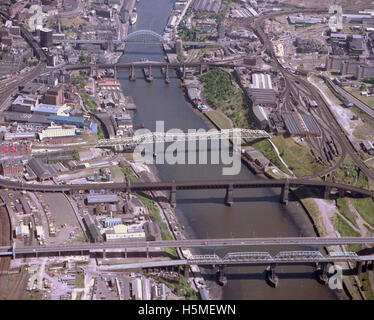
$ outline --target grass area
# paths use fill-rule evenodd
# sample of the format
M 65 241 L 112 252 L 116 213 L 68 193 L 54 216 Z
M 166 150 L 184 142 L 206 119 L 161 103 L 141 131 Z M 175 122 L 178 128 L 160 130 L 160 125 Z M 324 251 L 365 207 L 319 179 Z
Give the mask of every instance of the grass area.
M 219 111 L 213 110 L 212 110 L 205 112 L 205 114 L 219 129 L 231 129 L 231 123 L 228 118 Z
M 367 299 L 368 300 L 374 300 L 374 292 L 371 283 L 368 273 L 361 273 L 359 276 L 359 277 L 361 284 L 361 288 L 364 292 Z
M 149 275 L 153 278 L 161 283 L 163 283 L 170 288 L 173 292 L 175 294 L 178 296 L 182 296 L 186 298 L 186 300 L 197 300 L 197 296 L 195 291 L 192 288 L 190 283 L 187 278 L 183 276 L 179 276 L 179 282 L 173 283 L 175 282 L 168 281 L 165 279 L 155 275 Z
M 342 237 L 357 237 L 361 236 L 361 234 L 352 229 L 352 228 L 344 219 L 337 215 L 334 222 L 334 226 L 338 232 L 339 232 Z M 361 246 L 362 245 L 348 245 L 347 247 L 348 251 L 352 251 L 354 252 L 360 250 Z
M 77 17 L 63 18 L 61 20 L 61 26 L 72 27 L 80 28 L 79 27 L 79 26 L 84 25 L 86 25 L 88 22 L 80 17 L 79 16 L 75 16 Z
M 316 162 L 311 154 L 310 154 L 308 149 L 303 147 L 299 145 L 291 138 L 286 138 L 282 136 L 277 136 L 271 139 L 276 146 L 282 159 L 286 162 L 288 166 L 294 173 L 298 177 L 313 175 L 318 173 L 322 171 L 324 167 Z
M 204 92 L 205 98 L 209 105 L 213 108 L 221 111 L 232 120 L 235 126 L 241 128 L 252 128 L 253 126 L 250 118 L 249 109 L 245 102 L 243 92 L 234 85 L 234 80 L 231 75 L 231 74 L 220 68 L 216 68 L 200 76 L 200 80 L 204 87 Z
M 259 151 L 269 160 L 282 171 L 288 175 L 292 175 L 286 167 L 280 160 L 273 147 L 270 142 L 266 139 L 257 139 L 250 145 Z
M 75 288 L 84 288 L 85 277 L 84 272 L 83 270 L 77 270 L 76 273 L 75 284 Z
M 84 104 L 86 108 L 90 110 L 92 112 L 96 112 L 97 108 L 98 107 L 96 102 L 92 100 L 90 96 L 86 93 L 82 93 L 81 96 Z
M 311 216 L 318 231 L 321 237 L 322 236 L 326 236 L 325 228 L 323 222 L 321 218 L 321 214 L 319 208 L 317 204 L 313 199 L 314 195 L 312 194 L 310 190 L 304 187 L 299 187 L 301 188 L 294 189 L 293 191 L 295 195 L 299 198 L 303 205 Z
M 351 201 L 354 206 L 359 213 L 362 218 L 369 224 L 374 227 L 374 201 L 370 198 L 364 198 L 360 199 L 351 199 Z
M 98 134 L 98 139 L 101 140 L 105 139 L 104 133 L 103 132 L 100 126 L 98 126 L 98 131 L 97 136 Z
M 77 149 L 73 149 L 72 152 L 73 159 L 77 161 L 80 161 L 79 151 Z
M 121 170 L 125 177 L 127 177 L 130 181 L 131 183 L 135 183 L 139 182 L 139 180 L 133 173 L 130 168 L 121 168 Z
M 349 209 L 348 200 L 347 198 L 340 198 L 336 200 L 337 209 L 338 208 L 340 213 L 346 218 L 354 225 L 357 227 L 358 227 L 356 220 L 354 216 Z

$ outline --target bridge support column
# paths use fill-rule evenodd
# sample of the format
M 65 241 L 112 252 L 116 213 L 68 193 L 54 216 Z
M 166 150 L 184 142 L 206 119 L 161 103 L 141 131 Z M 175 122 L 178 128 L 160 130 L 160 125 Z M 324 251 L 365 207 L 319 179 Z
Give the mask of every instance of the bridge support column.
M 233 184 L 232 184 L 228 185 L 228 186 L 226 190 L 225 203 L 228 206 L 232 206 L 234 202 L 233 201 L 233 188 L 234 190 Z
M 324 190 L 324 199 L 328 199 L 330 198 L 331 188 L 332 187 L 326 186 Z
M 283 186 L 281 191 L 280 202 L 285 205 L 288 205 L 288 201 L 289 187 L 289 180 L 287 179 L 284 186 Z
M 369 270 L 374 271 L 374 261 L 371 261 L 371 265 L 369 265 L 368 269 L 369 267 Z
M 124 256 L 127 260 L 127 248 L 126 249 L 125 247 Z
M 14 241 L 12 245 L 12 255 L 14 260 L 16 257 L 16 252 L 15 254 L 16 246 L 16 242 Z
M 220 265 L 219 267 L 218 265 L 217 278 L 217 283 L 222 286 L 226 285 L 227 281 L 227 278 L 224 271 L 224 265 Z
M 134 65 L 131 65 L 130 69 L 130 73 L 129 77 L 130 81 L 134 81 L 136 80 L 135 73 L 135 69 Z
M 106 259 L 106 251 L 107 250 L 103 249 L 103 258 Z
M 276 264 L 272 264 L 266 268 L 266 274 L 267 280 L 270 285 L 271 286 L 275 288 L 277 287 L 279 280 L 279 279 L 275 272 Z
M 115 65 L 114 70 L 114 81 L 117 81 L 118 79 L 117 68 Z
M 175 208 L 176 206 L 176 186 L 172 186 L 172 188 L 170 192 L 170 198 L 169 200 L 172 207 Z
M 184 277 L 189 278 L 189 267 L 190 266 L 186 265 L 184 267 Z
M 323 262 L 321 263 L 316 263 L 316 271 L 315 271 L 318 282 L 323 283 L 321 284 L 325 284 L 328 282 L 328 278 L 327 274 L 329 263 L 327 262 Z
M 151 82 L 153 80 L 152 69 L 152 68 L 150 64 L 148 67 L 149 74 L 149 78 Z
M 169 74 L 169 69 L 168 64 L 166 64 L 165 71 L 165 81 L 167 84 L 170 83 Z
M 203 65 L 201 62 L 200 67 L 200 75 L 202 75 L 203 71 Z
M 186 76 L 186 68 L 184 63 L 183 66 L 183 70 L 182 79 L 184 80 Z
M 363 270 L 362 271 L 363 267 L 363 262 L 361 261 L 357 261 L 356 266 L 356 275 L 360 275 L 361 274 Z
M 339 198 L 343 198 L 345 195 L 345 190 L 339 189 L 338 193 L 339 191 Z

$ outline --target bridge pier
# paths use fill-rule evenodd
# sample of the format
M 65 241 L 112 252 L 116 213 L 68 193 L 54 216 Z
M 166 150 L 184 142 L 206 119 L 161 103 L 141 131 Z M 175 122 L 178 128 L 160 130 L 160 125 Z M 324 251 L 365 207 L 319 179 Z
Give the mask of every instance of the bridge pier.
M 200 75 L 204 74 L 203 73 L 203 65 L 201 62 L 200 67 Z
M 328 199 L 330 198 L 331 188 L 330 186 L 325 186 L 324 191 L 324 199 Z
M 14 241 L 12 245 L 12 255 L 14 260 L 16 257 L 16 252 L 15 254 L 16 246 L 16 242 Z
M 104 254 L 102 254 L 104 259 L 106 259 L 106 251 L 104 248 L 102 253 Z
M 151 82 L 153 80 L 152 69 L 151 65 L 149 65 L 148 68 L 149 73 L 148 77 L 150 80 Z
M 130 72 L 129 79 L 130 81 L 134 81 L 136 80 L 135 73 L 135 69 L 134 65 L 131 65 L 130 68 Z
M 360 275 L 363 271 L 363 262 L 361 261 L 357 261 L 356 266 L 356 275 Z
M 176 186 L 173 185 L 171 190 L 170 193 L 170 198 L 169 200 L 172 207 L 175 208 L 176 206 Z
M 114 70 L 114 81 L 117 81 L 118 79 L 117 67 L 115 65 Z
M 339 194 L 339 198 L 343 198 L 345 195 L 345 190 L 340 189 L 338 190 Z
M 217 275 L 216 273 L 217 279 L 217 283 L 222 286 L 226 285 L 227 281 L 227 278 L 224 271 L 224 265 L 220 265 L 218 268 Z
M 329 263 L 325 262 L 321 262 L 323 263 L 316 263 L 316 269 L 315 274 L 316 272 L 317 281 L 323 284 L 325 284 L 328 282 L 328 278 L 327 274 Z
M 189 278 L 189 267 L 190 266 L 186 265 L 184 267 L 184 277 Z
M 233 201 L 233 188 L 234 190 L 233 184 L 229 184 L 226 190 L 225 200 L 225 204 L 228 206 L 232 206 L 234 202 Z
M 283 186 L 281 191 L 280 202 L 285 205 L 288 205 L 288 201 L 289 187 L 289 180 L 287 179 L 284 186 Z
M 275 288 L 278 286 L 279 280 L 279 279 L 275 272 L 276 264 L 272 264 L 266 268 L 266 276 L 267 280 L 270 285 L 271 286 Z
M 182 76 L 183 81 L 184 80 L 186 76 L 186 68 L 184 63 L 183 65 L 183 69 L 182 69 L 183 71 Z
M 170 83 L 169 74 L 169 69 L 168 64 L 166 64 L 165 71 L 165 83 L 169 84 Z
M 127 260 L 127 248 L 126 249 L 125 247 L 124 256 Z

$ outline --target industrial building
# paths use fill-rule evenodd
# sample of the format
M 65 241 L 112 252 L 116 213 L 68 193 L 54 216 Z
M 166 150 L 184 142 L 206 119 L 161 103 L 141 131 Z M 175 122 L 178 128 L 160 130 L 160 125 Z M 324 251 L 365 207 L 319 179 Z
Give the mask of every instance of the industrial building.
M 38 105 L 38 99 L 33 97 L 27 96 L 19 95 L 13 102 L 10 109 L 15 112 L 30 113 L 34 110 L 35 106 Z
M 272 82 L 271 78 L 269 74 L 257 73 L 253 73 L 252 76 L 252 88 L 265 89 L 273 89 Z
M 64 137 L 72 137 L 76 136 L 77 132 L 77 130 L 74 126 L 70 127 L 56 126 L 51 126 L 47 128 L 38 133 L 38 134 L 40 141 L 45 141 L 43 140 L 50 139 Z
M 115 194 L 89 194 L 91 195 L 87 195 L 87 203 L 88 205 L 104 203 L 116 203 L 119 201 L 119 197 Z
M 24 168 L 23 164 L 21 160 L 5 160 L 1 162 L 0 169 L 1 174 L 5 176 L 10 176 L 19 175 L 23 173 Z
M 93 219 L 89 214 L 87 214 L 83 216 L 83 221 L 87 229 L 90 240 L 95 243 L 99 242 L 103 242 L 103 237 L 100 232 Z
M 36 176 L 39 181 L 43 181 L 48 180 L 52 178 L 54 173 L 51 167 L 44 163 L 42 161 L 40 158 L 31 158 L 33 159 L 29 160 L 27 164 L 28 168 L 32 170 L 32 171 Z
M 202 10 L 203 11 L 213 12 L 218 13 L 221 6 L 222 1 L 220 0 L 195 0 L 192 6 L 193 10 L 198 11 Z
M 69 110 L 69 108 L 65 105 L 52 105 L 42 103 L 36 106 L 35 106 L 34 110 L 33 110 L 35 114 L 44 115 L 67 115 L 67 113 Z
M 246 90 L 250 100 L 251 100 L 253 105 L 259 105 L 265 107 L 274 107 L 274 109 L 277 105 L 277 101 L 276 92 L 272 89 L 265 89 L 251 88 L 247 88 L 247 90 Z
M 316 121 L 311 115 L 303 114 L 296 112 L 290 113 L 284 113 L 282 116 L 287 130 L 291 136 L 320 136 L 321 132 Z

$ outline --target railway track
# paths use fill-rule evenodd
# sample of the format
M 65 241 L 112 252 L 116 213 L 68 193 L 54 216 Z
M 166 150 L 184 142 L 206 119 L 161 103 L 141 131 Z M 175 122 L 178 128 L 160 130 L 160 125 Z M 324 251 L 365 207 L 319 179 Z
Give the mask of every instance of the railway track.
M 339 161 L 324 172 L 326 173 L 333 171 L 342 163 L 347 155 L 349 155 L 359 168 L 369 179 L 374 181 L 374 172 L 366 166 L 344 132 L 340 125 L 331 111 L 327 103 L 313 86 L 302 78 L 295 75 L 283 67 L 279 62 L 275 55 L 272 43 L 263 30 L 263 25 L 265 20 L 274 15 L 267 15 L 253 21 L 252 28 L 262 41 L 266 51 L 275 63 L 277 69 L 281 72 L 285 79 L 286 87 L 292 88 L 292 83 L 295 82 L 302 86 L 310 92 L 310 96 L 318 103 L 320 110 L 320 115 L 324 122 L 330 129 L 330 133 L 342 149 L 342 155 Z M 328 13 L 324 10 L 316 10 L 312 13 Z M 288 13 L 283 12 L 275 15 L 283 15 Z M 317 176 L 321 176 L 320 172 Z

